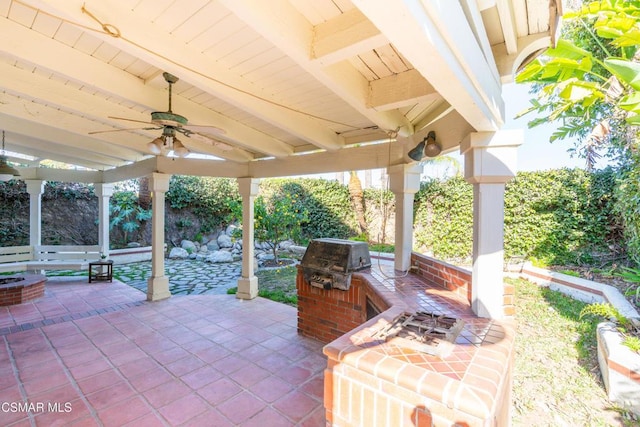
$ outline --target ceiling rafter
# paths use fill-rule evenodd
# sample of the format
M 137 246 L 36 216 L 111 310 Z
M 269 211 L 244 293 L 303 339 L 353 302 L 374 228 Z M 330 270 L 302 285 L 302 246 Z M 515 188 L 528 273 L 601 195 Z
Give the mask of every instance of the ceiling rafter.
M 122 72 L 103 62 L 47 37 L 38 34 L 8 20 L 0 20 L 0 37 L 13 35 L 15 42 L 3 45 L 3 49 L 12 56 L 30 63 L 37 63 L 41 66 L 66 76 L 71 80 L 113 96 L 115 100 L 96 102 L 96 98 L 87 93 L 67 89 L 63 94 L 50 88 L 43 91 L 40 97 L 50 93 L 49 100 L 53 103 L 73 103 L 73 99 L 84 97 L 72 107 L 93 115 L 95 119 L 109 122 L 108 116 L 125 117 L 145 121 L 150 119 L 149 115 L 112 102 L 126 96 L 132 103 L 141 105 L 151 110 L 164 108 L 167 101 L 166 89 L 157 89 L 126 73 Z M 191 119 L 199 120 L 226 129 L 225 139 L 254 151 L 277 157 L 289 155 L 293 150 L 285 143 L 213 111 L 182 98 L 174 95 L 174 103 L 177 111 Z M 30 73 L 24 85 L 38 91 L 46 84 L 45 79 L 38 85 L 33 85 L 32 80 L 37 78 L 35 74 Z M 220 150 L 211 150 L 210 154 L 226 157 L 225 153 Z M 116 129 L 126 127 L 125 123 L 111 121 Z M 105 136 L 101 138 L 118 144 L 118 140 Z M 232 160 L 247 159 L 246 154 Z M 19 43 L 15 37 L 19 35 Z M 85 81 L 90 77 L 92 81 Z M 120 92 L 114 89 L 121 88 Z
M 518 47 L 518 38 L 514 15 L 514 11 L 512 1 L 502 0 L 496 0 L 496 4 L 501 23 L 502 30 L 504 37 L 506 49 L 508 54 L 512 54 L 517 53 Z
M 379 110 L 386 110 L 393 109 L 426 101 L 430 98 L 438 98 L 439 96 L 435 90 L 417 70 L 413 69 L 370 82 L 370 89 L 367 101 L 367 106 Z
M 93 1 L 85 6 L 95 16 L 115 27 L 121 32 L 123 38 L 117 38 L 101 33 L 96 33 L 96 37 L 159 68 L 178 76 L 182 79 L 215 96 L 319 147 L 327 149 L 337 149 L 343 147 L 343 142 L 337 134 L 328 129 L 315 118 L 288 108 L 271 99 L 269 94 L 228 70 L 202 52 L 194 49 L 171 34 L 163 27 L 149 23 L 131 11 L 120 7 L 116 4 L 106 4 Z M 81 12 L 85 1 L 69 0 L 61 3 L 53 0 L 43 0 L 39 3 L 49 12 L 83 24 L 98 27 L 94 20 Z
M 369 91 L 369 82 L 354 68 L 345 60 L 326 67 L 320 62 L 314 61 L 310 54 L 313 42 L 314 27 L 296 10 L 285 0 L 265 2 L 258 0 L 221 0 L 230 10 L 261 35 L 270 41 L 302 67 L 306 71 L 355 109 L 370 120 L 383 129 L 392 130 L 400 129 L 400 134 L 409 135 L 413 133 L 413 128 L 411 124 L 403 115 L 396 111 L 377 111 L 367 107 L 367 102 Z M 342 28 L 345 24 L 341 21 L 336 27 Z M 379 36 L 375 38 L 376 42 L 382 40 Z M 365 49 L 366 46 L 355 45 Z M 370 28 L 366 33 L 371 33 Z
M 423 2 L 419 0 L 410 0 L 394 3 L 394 7 L 390 8 L 385 0 L 353 0 L 354 4 L 388 37 L 390 41 L 434 87 L 448 103 L 455 107 L 476 130 L 496 131 L 504 123 L 504 102 L 501 97 L 501 88 L 474 37 L 460 3 L 451 1 L 443 2 Z M 399 21 L 403 23 L 402 31 L 397 31 Z
M 386 38 L 359 10 L 354 8 L 328 21 L 319 24 L 314 27 L 313 38 L 311 49 L 311 58 L 317 60 L 322 64 L 327 65 L 351 58 L 362 52 L 372 50 L 389 42 Z

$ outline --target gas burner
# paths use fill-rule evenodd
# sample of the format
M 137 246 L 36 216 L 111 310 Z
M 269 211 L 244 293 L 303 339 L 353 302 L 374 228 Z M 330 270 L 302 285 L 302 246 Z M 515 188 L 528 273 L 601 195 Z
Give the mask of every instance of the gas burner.
M 387 326 L 374 334 L 373 338 L 396 345 L 443 358 L 448 356 L 451 352 L 455 341 L 464 326 L 464 320 L 426 312 L 417 312 L 415 313 L 403 313 Z

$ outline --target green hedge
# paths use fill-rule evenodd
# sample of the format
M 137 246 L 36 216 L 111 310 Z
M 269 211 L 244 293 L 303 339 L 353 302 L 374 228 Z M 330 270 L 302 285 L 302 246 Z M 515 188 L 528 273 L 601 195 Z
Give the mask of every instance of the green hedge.
M 528 172 L 518 173 L 514 180 L 507 184 L 505 196 L 505 256 L 522 255 L 539 260 L 541 264 L 589 264 L 606 260 L 610 251 L 609 246 L 614 245 L 619 221 L 613 211 L 614 200 L 615 173 L 610 169 L 590 173 L 580 169 L 560 169 L 542 172 Z
M 297 200 L 305 207 L 309 214 L 307 222 L 303 225 L 303 236 L 304 240 L 322 237 L 347 238 L 355 235 L 357 230 L 355 215 L 352 209 L 347 186 L 339 184 L 338 182 L 321 179 L 303 179 L 266 179 L 261 182 L 260 191 L 266 194 L 276 191 L 285 192 L 293 196 L 297 196 Z
M 577 169 L 561 169 L 541 172 L 522 172 L 506 185 L 504 223 L 505 257 L 524 255 L 544 265 L 586 263 L 595 263 L 608 259 L 611 247 L 617 245 L 620 226 L 618 216 L 613 213 L 614 203 L 615 172 L 609 169 L 592 173 Z M 416 196 L 415 217 L 415 241 L 418 248 L 431 252 L 437 257 L 448 259 L 468 259 L 472 253 L 472 231 L 473 187 L 459 177 L 443 181 L 424 182 Z
M 201 220 L 201 227 L 200 232 L 207 233 L 212 231 L 229 220 L 231 201 L 239 201 L 240 197 L 236 179 L 173 175 L 170 181 L 169 189 L 166 195 L 166 200 L 170 207 L 177 210 L 188 209 Z
M 546 265 L 582 263 L 602 264 L 613 253 L 627 247 L 630 257 L 639 263 L 640 243 L 640 173 L 637 168 L 632 168 L 619 175 L 609 169 L 592 173 L 577 169 L 564 169 L 541 172 L 520 172 L 505 188 L 505 257 L 524 255 Z M 447 180 L 423 182 L 415 198 L 415 248 L 445 259 L 468 259 L 472 252 L 472 225 L 473 189 L 462 177 Z M 261 194 L 284 192 L 309 212 L 308 220 L 303 226 L 303 241 L 319 237 L 353 238 L 359 234 L 347 187 L 335 181 L 312 179 L 264 179 L 260 186 Z M 236 179 L 173 176 L 167 193 L 168 215 L 187 214 L 191 217 L 176 217 L 185 238 L 212 231 L 234 220 L 230 212 L 231 201 L 240 202 Z M 5 246 L 28 240 L 28 218 L 23 217 L 29 202 L 22 180 L 0 183 L 1 214 L 4 219 L 0 225 L 0 245 Z M 367 221 L 372 223 L 384 212 L 394 213 L 393 195 L 387 190 L 368 189 L 364 192 L 368 208 Z M 91 187 L 54 183 L 47 186 L 43 199 L 68 200 L 94 198 Z M 621 223 L 625 225 L 624 241 Z M 19 224 L 13 218 L 22 218 Z
M 415 195 L 414 218 L 414 247 L 421 249 L 421 252 L 428 252 L 439 258 L 450 259 L 464 259 L 470 257 L 472 252 L 472 227 L 473 193 L 472 187 L 462 177 L 456 177 L 445 181 L 434 180 L 421 183 L 421 190 Z

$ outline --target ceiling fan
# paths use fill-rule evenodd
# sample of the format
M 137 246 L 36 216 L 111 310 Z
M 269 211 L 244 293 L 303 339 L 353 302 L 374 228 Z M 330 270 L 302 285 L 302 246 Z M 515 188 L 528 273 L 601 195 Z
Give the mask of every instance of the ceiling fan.
M 137 130 L 162 130 L 162 135 L 147 144 L 148 151 L 155 155 L 167 155 L 172 149 L 176 156 L 184 157 L 190 152 L 175 135 L 179 133 L 187 137 L 207 143 L 211 144 L 220 149 L 226 151 L 233 150 L 232 146 L 214 139 L 206 135 L 207 132 L 222 134 L 225 131 L 215 126 L 207 126 L 189 125 L 186 117 L 176 114 L 172 112 L 172 86 L 179 80 L 176 76 L 164 71 L 163 76 L 168 85 L 168 110 L 152 112 L 150 122 L 118 117 L 109 116 L 110 119 L 122 120 L 153 125 L 153 127 L 148 126 L 139 128 L 121 129 L 88 132 L 92 134 Z

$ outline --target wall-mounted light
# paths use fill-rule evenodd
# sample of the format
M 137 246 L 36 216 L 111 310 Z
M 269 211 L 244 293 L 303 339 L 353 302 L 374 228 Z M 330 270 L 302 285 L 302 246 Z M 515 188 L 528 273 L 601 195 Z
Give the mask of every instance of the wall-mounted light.
M 3 129 L 2 134 L 2 149 L 0 153 L 0 181 L 8 181 L 15 178 L 20 176 L 20 172 L 15 168 L 9 165 L 7 157 L 5 154 L 5 132 Z
M 412 160 L 419 161 L 425 156 L 430 157 L 436 157 L 441 153 L 442 149 L 441 145 L 436 141 L 436 136 L 435 131 L 429 131 L 426 137 L 420 142 L 412 149 L 408 153 L 408 155 Z

